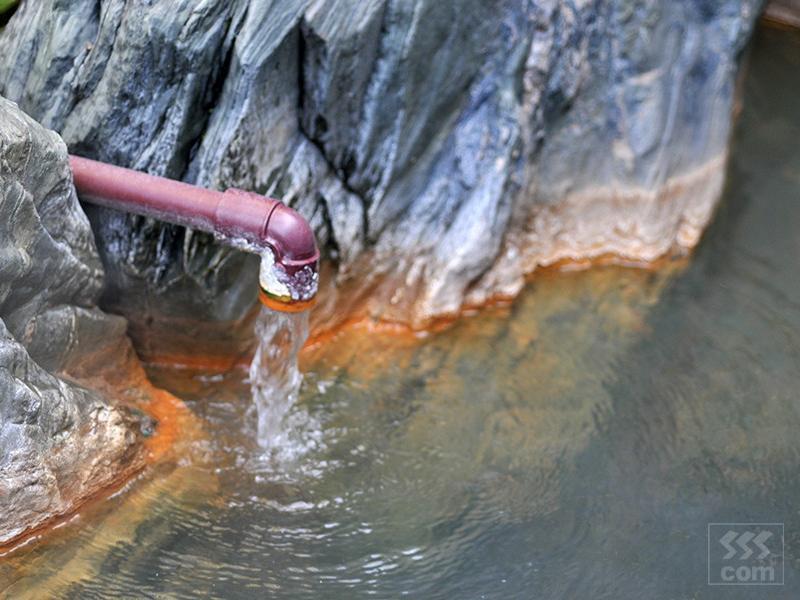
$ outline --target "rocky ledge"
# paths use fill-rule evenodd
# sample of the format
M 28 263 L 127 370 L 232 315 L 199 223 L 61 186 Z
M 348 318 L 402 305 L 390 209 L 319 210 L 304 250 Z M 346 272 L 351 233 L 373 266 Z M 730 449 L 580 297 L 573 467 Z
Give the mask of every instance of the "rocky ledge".
M 86 374 L 99 379 L 104 370 L 125 370 L 133 355 L 125 333 L 126 323 L 121 317 L 105 314 L 95 306 L 101 292 L 103 272 L 88 221 L 78 203 L 72 183 L 65 144 L 55 133 L 48 131 L 20 111 L 15 104 L 0 98 L 0 547 L 68 513 L 97 492 L 125 479 L 144 465 L 141 418 L 110 401 L 107 396 L 79 384 Z
M 461 1 L 328 0 L 135 2 L 131 0 L 24 1 L 0 36 L 5 58 L 0 63 L 0 91 L 45 125 L 60 132 L 74 153 L 217 188 L 239 187 L 281 197 L 312 220 L 329 261 L 328 284 L 314 318 L 318 330 L 359 313 L 419 325 L 498 294 L 513 295 L 536 266 L 610 255 L 637 262 L 692 248 L 710 217 L 722 185 L 738 61 L 760 7 L 759 0 L 604 0 L 469 0 Z M 205 235 L 135 217 L 97 210 L 89 212 L 109 279 L 101 306 L 129 317 L 138 350 L 147 356 L 224 346 L 224 340 L 249 338 L 246 318 L 255 301 L 257 269 L 254 259 L 221 247 Z

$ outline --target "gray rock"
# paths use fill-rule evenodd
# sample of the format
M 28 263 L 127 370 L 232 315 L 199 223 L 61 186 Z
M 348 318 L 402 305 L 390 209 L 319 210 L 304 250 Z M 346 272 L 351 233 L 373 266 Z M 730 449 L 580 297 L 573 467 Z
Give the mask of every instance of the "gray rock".
M 93 358 L 97 352 L 124 353 L 125 319 L 104 314 L 95 306 L 102 288 L 102 271 L 89 224 L 78 203 L 72 184 L 65 145 L 55 133 L 45 130 L 8 101 L 0 97 L 0 546 L 76 508 L 84 499 L 142 466 L 137 422 L 127 411 L 110 405 L 104 398 L 56 374 L 80 373 L 82 363 Z M 105 363 L 115 362 L 108 354 Z
M 279 196 L 309 217 L 334 268 L 315 316 L 318 328 L 360 311 L 417 325 L 498 294 L 515 295 L 527 274 L 540 265 L 612 255 L 639 262 L 693 247 L 710 217 L 722 183 L 738 59 L 760 8 L 760 0 L 646 0 L 463 0 L 289 0 L 138 2 L 119 0 L 46 0 L 24 3 L 0 35 L 7 58 L 0 63 L 0 90 L 49 127 L 61 131 L 72 152 L 217 188 L 234 186 Z M 157 323 L 180 322 L 170 330 L 198 332 L 193 322 L 210 322 L 215 344 L 246 317 L 256 294 L 255 261 L 216 245 L 208 236 L 98 209 L 91 214 L 110 284 L 103 305 L 130 317 L 139 346 L 148 355 L 185 346 L 186 339 L 147 335 Z

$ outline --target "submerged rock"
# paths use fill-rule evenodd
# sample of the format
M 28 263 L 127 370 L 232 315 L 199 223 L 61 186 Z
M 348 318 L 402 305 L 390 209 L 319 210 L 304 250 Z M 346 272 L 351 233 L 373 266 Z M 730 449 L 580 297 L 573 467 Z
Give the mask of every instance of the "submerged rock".
M 310 219 L 334 268 L 314 318 L 317 327 L 364 312 L 417 325 L 498 294 L 513 295 L 522 287 L 524 275 L 540 265 L 611 255 L 630 261 L 649 260 L 694 246 L 710 217 L 722 184 L 738 60 L 760 6 L 759 0 L 598 1 L 521 0 L 413 1 L 375 0 L 181 1 L 147 3 L 43 0 L 23 3 L 0 36 L 6 57 L 0 64 L 0 91 L 63 136 L 74 153 L 221 189 L 233 186 L 279 196 Z M 202 337 L 219 342 L 248 330 L 242 325 L 256 298 L 256 260 L 219 246 L 206 235 L 98 209 L 90 213 L 109 278 L 103 306 L 131 317 L 134 334 L 144 354 L 184 352 Z M 148 335 L 160 323 L 171 323 L 172 335 Z M 218 324 L 198 334 L 201 321 Z
M 73 382 L 88 363 L 96 363 L 100 354 L 105 366 L 123 360 L 128 346 L 124 319 L 101 312 L 95 305 L 102 287 L 102 270 L 89 223 L 79 206 L 71 180 L 65 145 L 56 134 L 44 129 L 7 100 L 0 98 L 0 546 L 76 508 L 80 502 L 143 466 L 138 422 L 128 411 L 110 404 L 104 397 Z

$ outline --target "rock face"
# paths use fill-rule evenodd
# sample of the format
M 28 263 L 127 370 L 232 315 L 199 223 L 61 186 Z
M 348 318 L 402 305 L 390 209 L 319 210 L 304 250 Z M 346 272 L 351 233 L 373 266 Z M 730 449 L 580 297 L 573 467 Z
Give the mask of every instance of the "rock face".
M 315 316 L 317 326 L 362 312 L 418 325 L 496 294 L 513 295 L 536 266 L 610 255 L 637 262 L 693 247 L 709 218 L 722 185 L 737 63 L 761 4 L 758 0 L 593 1 L 525 0 L 260 0 L 147 2 L 130 0 L 25 1 L 0 35 L 5 57 L 0 63 L 0 92 L 63 136 L 73 153 L 218 188 L 239 187 L 281 197 L 311 219 L 333 268 Z M 169 335 L 147 336 L 155 324 L 170 322 L 174 349 L 197 337 L 193 322 L 216 321 L 220 340 L 241 324 L 256 296 L 255 260 L 221 248 L 205 235 L 99 209 L 90 213 L 109 278 L 104 305 L 131 318 L 139 347 L 146 355 L 169 343 Z
M 106 353 L 106 364 L 124 356 L 126 344 L 124 319 L 102 313 L 95 305 L 102 287 L 102 269 L 89 224 L 75 197 L 64 144 L 55 133 L 47 131 L 21 112 L 14 104 L 0 97 L 0 547 L 24 533 L 74 509 L 84 499 L 142 466 L 138 422 L 125 410 L 112 406 L 102 397 L 65 378 L 66 374 L 79 374 L 85 361 L 95 361 L 98 353 Z

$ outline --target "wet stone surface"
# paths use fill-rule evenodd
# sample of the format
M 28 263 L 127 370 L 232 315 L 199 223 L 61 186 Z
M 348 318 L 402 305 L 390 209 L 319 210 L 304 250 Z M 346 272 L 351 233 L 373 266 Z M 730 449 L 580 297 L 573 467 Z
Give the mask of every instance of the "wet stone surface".
M 96 305 L 102 287 L 102 269 L 88 222 L 79 205 L 72 186 L 65 145 L 56 134 L 42 128 L 12 103 L 0 97 L 0 546 L 76 508 L 83 500 L 141 467 L 139 420 L 130 413 L 109 403 L 105 398 L 63 378 L 61 374 L 81 375 L 83 365 L 103 355 L 104 368 L 123 363 L 129 349 L 124 319 L 101 312 Z
M 760 3 L 756 0 L 567 2 L 555 0 L 469 0 L 464 2 L 365 0 L 330 2 L 305 0 L 147 3 L 43 0 L 23 3 L 0 35 L 6 59 L 0 62 L 0 94 L 19 102 L 25 112 L 61 133 L 73 153 L 217 188 L 237 187 L 283 198 L 309 219 L 332 266 L 311 326 L 314 331 L 354 315 L 367 313 L 417 325 L 498 293 L 512 295 L 521 289 L 525 272 L 555 261 L 615 253 L 629 260 L 646 260 L 694 246 L 720 193 L 739 52 L 747 40 Z M 220 246 L 207 236 L 102 209 L 89 211 L 109 278 L 102 306 L 128 317 L 139 352 L 152 357 L 188 352 L 241 351 L 252 341 L 251 309 L 257 296 L 258 260 Z

